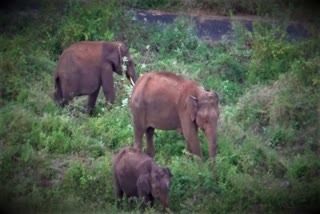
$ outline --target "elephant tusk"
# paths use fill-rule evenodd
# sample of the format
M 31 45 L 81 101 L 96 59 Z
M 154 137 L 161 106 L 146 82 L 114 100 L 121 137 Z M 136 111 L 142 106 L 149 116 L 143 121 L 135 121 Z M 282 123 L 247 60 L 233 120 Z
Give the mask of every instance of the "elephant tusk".
M 130 78 L 130 82 L 132 86 L 135 86 L 135 84 L 131 77 Z

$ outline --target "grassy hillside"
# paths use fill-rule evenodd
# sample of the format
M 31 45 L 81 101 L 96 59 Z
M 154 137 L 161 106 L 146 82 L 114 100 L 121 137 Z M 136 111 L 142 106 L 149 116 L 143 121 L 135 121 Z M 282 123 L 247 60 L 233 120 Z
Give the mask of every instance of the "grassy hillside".
M 176 22 L 167 26 L 157 25 L 148 27 L 136 21 L 130 7 L 144 7 L 141 1 L 62 1 L 57 1 L 19 7 L 15 5 L 8 6 L 11 10 L 1 11 L 0 61 L 0 208 L 6 211 L 41 213 L 65 213 L 69 212 L 98 213 L 141 213 L 140 209 L 126 205 L 120 210 L 116 208 L 112 185 L 111 160 L 113 152 L 122 147 L 133 144 L 133 129 L 128 105 L 128 98 L 132 89 L 128 81 L 122 76 L 116 76 L 116 101 L 113 106 L 105 105 L 104 97 L 100 93 L 93 117 L 85 113 L 86 97 L 75 98 L 66 108 L 58 108 L 53 101 L 53 74 L 59 54 L 72 43 L 81 40 L 122 40 L 127 43 L 136 63 L 136 73 L 140 75 L 151 70 L 168 70 L 199 82 L 202 86 L 216 90 L 221 98 L 218 137 L 218 154 L 214 163 L 209 162 L 206 139 L 201 132 L 201 146 L 205 156 L 204 162 L 186 158 L 187 153 L 182 135 L 174 131 L 156 131 L 155 143 L 156 151 L 155 159 L 160 165 L 169 167 L 174 177 L 170 194 L 170 211 L 174 213 L 241 213 L 272 212 L 283 213 L 319 211 L 320 195 L 320 150 L 319 146 L 320 118 L 320 41 L 318 29 L 310 25 L 310 38 L 289 43 L 284 27 L 286 23 L 283 19 L 271 24 L 254 23 L 253 32 L 248 32 L 240 23 L 234 22 L 233 27 L 236 34 L 234 41 L 223 40 L 214 44 L 198 40 L 191 20 L 183 16 L 179 17 Z M 160 213 L 160 204 L 148 209 L 146 213 Z M 157 7 L 171 7 L 164 1 L 156 1 L 162 4 Z M 169 1 L 185 5 L 188 1 Z M 146 5 L 154 1 L 144 1 Z M 141 201 L 135 201 L 138 207 Z

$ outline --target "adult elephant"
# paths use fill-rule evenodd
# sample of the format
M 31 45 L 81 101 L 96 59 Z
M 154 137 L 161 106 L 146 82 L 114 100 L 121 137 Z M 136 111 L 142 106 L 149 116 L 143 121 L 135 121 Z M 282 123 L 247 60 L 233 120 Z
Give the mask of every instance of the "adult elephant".
M 194 81 L 185 79 L 172 73 L 163 71 L 165 72 L 149 72 L 140 77 L 137 82 L 131 95 L 130 104 L 134 128 L 134 143 L 136 148 L 141 149 L 142 137 L 146 132 L 147 148 L 147 154 L 152 157 L 154 156 L 153 137 L 154 129 L 169 130 L 181 130 L 187 143 L 187 149 L 192 153 L 202 157 L 202 152 L 200 148 L 198 133 L 198 127 L 204 131 L 208 141 L 209 151 L 209 156 L 213 158 L 216 154 L 217 134 L 217 125 L 219 114 L 219 106 L 218 108 L 219 99 L 217 93 L 213 91 L 206 91 Z
M 133 60 L 126 45 L 121 42 L 91 41 L 83 41 L 74 44 L 64 50 L 60 57 L 55 71 L 54 80 L 55 87 L 54 98 L 57 103 L 63 106 L 67 104 L 72 99 L 77 96 L 88 95 L 87 111 L 91 113 L 95 105 L 97 97 L 99 93 L 100 86 L 102 86 L 105 97 L 109 102 L 113 103 L 115 98 L 113 72 L 122 75 L 123 70 L 133 86 L 136 80 L 135 68 Z

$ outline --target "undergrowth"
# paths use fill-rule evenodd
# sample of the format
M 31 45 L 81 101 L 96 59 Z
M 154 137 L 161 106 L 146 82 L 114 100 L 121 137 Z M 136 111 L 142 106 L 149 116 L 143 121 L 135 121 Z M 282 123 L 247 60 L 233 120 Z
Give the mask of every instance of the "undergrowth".
M 138 199 L 135 207 L 126 204 L 120 209 L 116 207 L 112 181 L 111 160 L 113 153 L 121 147 L 133 145 L 133 130 L 128 102 L 132 88 L 124 77 L 115 75 L 116 99 L 114 106 L 106 105 L 103 95 L 99 95 L 93 116 L 86 115 L 85 110 L 86 97 L 75 98 L 65 109 L 55 105 L 52 98 L 53 86 L 53 73 L 59 55 L 64 48 L 74 42 L 82 40 L 125 40 L 135 61 L 138 76 L 151 70 L 168 70 L 199 82 L 204 88 L 216 90 L 220 98 L 220 114 L 218 136 L 218 154 L 213 163 L 209 160 L 205 135 L 200 131 L 201 147 L 206 158 L 200 162 L 196 157 L 192 158 L 186 150 L 183 136 L 175 131 L 156 131 L 155 142 L 156 160 L 159 164 L 170 168 L 173 175 L 170 197 L 170 211 L 175 213 L 284 212 L 307 212 L 318 211 L 320 189 L 319 132 L 320 78 L 319 69 L 320 49 L 318 36 L 295 42 L 287 40 L 286 32 L 277 26 L 255 23 L 252 32 L 248 32 L 241 23 L 234 22 L 232 27 L 235 33 L 235 40 L 225 39 L 215 44 L 199 40 L 196 36 L 194 22 L 181 15 L 173 24 L 148 26 L 133 19 L 134 13 L 130 12 L 117 1 L 98 1 L 82 2 L 74 1 L 59 1 L 56 6 L 51 4 L 29 16 L 24 13 L 13 13 L 0 14 L 9 21 L 0 36 L 0 95 L 0 208 L 6 211 L 50 213 L 74 212 L 141 213 Z M 146 8 L 178 4 L 182 1 L 131 1 L 134 5 Z M 161 213 L 161 205 L 157 202 L 155 208 L 146 208 L 145 213 Z M 199 1 L 205 6 L 210 1 Z M 184 4 L 193 3 L 184 0 Z M 217 4 L 222 1 L 211 1 Z

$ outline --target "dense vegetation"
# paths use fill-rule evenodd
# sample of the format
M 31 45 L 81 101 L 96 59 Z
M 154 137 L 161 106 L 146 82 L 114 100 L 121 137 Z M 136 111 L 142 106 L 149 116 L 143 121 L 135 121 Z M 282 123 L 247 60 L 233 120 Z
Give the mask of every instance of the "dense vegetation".
M 46 1 L 33 10 L 26 6 L 22 11 L 1 12 L 0 60 L 0 207 L 18 211 L 38 213 L 95 212 L 115 213 L 119 212 L 138 213 L 142 210 L 126 206 L 120 211 L 115 206 L 110 165 L 113 151 L 133 143 L 133 135 L 130 114 L 128 107 L 128 98 L 132 89 L 127 80 L 115 74 L 117 95 L 116 103 L 111 107 L 105 104 L 103 95 L 99 96 L 94 114 L 91 118 L 84 111 L 86 98 L 77 98 L 70 105 L 63 109 L 56 106 L 52 99 L 53 85 L 53 73 L 58 57 L 62 50 L 74 42 L 82 40 L 124 40 L 128 45 L 136 63 L 136 72 L 140 75 L 151 70 L 169 70 L 195 80 L 206 88 L 212 88 L 218 92 L 221 100 L 218 139 L 218 154 L 214 163 L 209 162 L 205 137 L 201 134 L 201 146 L 206 158 L 203 162 L 187 157 L 183 137 L 174 131 L 155 131 L 156 160 L 159 164 L 170 168 L 174 176 L 170 196 L 172 213 L 285 212 L 303 212 L 319 210 L 320 180 L 319 138 L 320 128 L 320 41 L 318 31 L 311 26 L 309 38 L 297 41 L 288 40 L 285 30 L 286 20 L 278 20 L 268 24 L 254 23 L 253 32 L 248 32 L 241 23 L 234 21 L 235 40 L 222 39 L 219 43 L 201 42 L 196 36 L 194 25 L 187 17 L 181 16 L 172 24 L 165 26 L 161 24 L 150 26 L 137 22 L 130 7 L 150 8 L 159 7 L 172 7 L 168 2 L 186 5 L 195 3 L 235 3 L 249 2 L 258 3 L 263 1 L 138 1 L 94 1 L 59 1 Z M 146 213 L 159 213 L 158 203 L 155 208 L 146 209 Z

